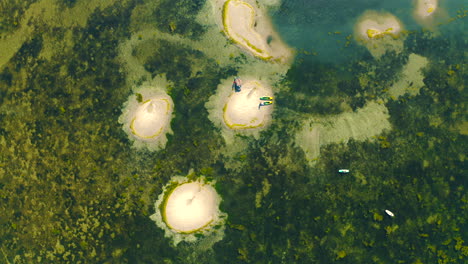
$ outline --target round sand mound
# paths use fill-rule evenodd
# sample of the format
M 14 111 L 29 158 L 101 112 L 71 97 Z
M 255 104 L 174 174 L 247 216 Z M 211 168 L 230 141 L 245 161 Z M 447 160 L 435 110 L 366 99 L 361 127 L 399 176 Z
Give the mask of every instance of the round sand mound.
M 262 127 L 271 119 L 272 105 L 261 106 L 260 104 L 266 101 L 260 100 L 260 97 L 272 97 L 272 93 L 271 89 L 265 87 L 259 82 L 255 80 L 251 80 L 242 85 L 242 92 L 235 92 L 230 95 L 227 102 L 224 107 L 223 112 L 223 118 L 226 125 L 228 127 L 235 130 L 240 129 L 250 129 Z

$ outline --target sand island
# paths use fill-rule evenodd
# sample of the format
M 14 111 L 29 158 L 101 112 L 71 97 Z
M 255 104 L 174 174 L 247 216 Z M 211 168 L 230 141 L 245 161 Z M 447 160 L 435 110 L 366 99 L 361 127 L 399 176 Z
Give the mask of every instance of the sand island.
M 397 53 L 401 52 L 403 48 L 403 39 L 401 35 L 403 28 L 402 24 L 394 15 L 384 12 L 370 11 L 366 11 L 359 17 L 355 27 L 355 38 L 358 43 L 365 46 L 369 51 L 373 57 L 378 58 L 380 57 L 388 51 L 394 51 Z
M 167 140 L 166 133 L 171 132 L 170 127 L 170 121 L 172 117 L 173 105 L 171 97 L 157 87 L 143 87 L 135 89 L 135 93 L 130 96 L 123 109 L 122 114 L 119 118 L 119 123 L 123 124 L 123 129 L 134 143 L 134 147 L 139 148 L 146 148 L 150 150 L 156 150 L 165 147 Z
M 203 237 L 205 244 L 211 245 L 220 240 L 224 235 L 224 220 L 227 215 L 219 210 L 219 206 L 221 198 L 213 187 L 216 182 L 208 181 L 203 177 L 199 177 L 195 179 L 188 177 L 174 176 L 168 184 L 164 187 L 162 192 L 155 204 L 155 208 L 156 212 L 150 218 L 161 228 L 165 231 L 166 237 L 172 238 L 176 246 L 180 241 L 195 242 Z
M 269 105 L 262 106 L 260 104 L 264 101 L 259 99 L 262 97 L 272 97 L 272 93 L 271 89 L 263 85 L 258 80 L 247 80 L 242 86 L 242 90 L 239 92 L 234 92 L 230 94 L 223 109 L 223 118 L 225 125 L 231 129 L 237 130 L 240 129 L 250 129 L 259 128 L 267 124 L 270 119 L 273 106 Z
M 218 127 L 222 129 L 223 136 L 226 138 L 238 133 L 245 134 L 258 134 L 258 132 L 267 127 L 271 120 L 271 115 L 273 111 L 274 104 L 273 91 L 266 83 L 260 81 L 256 78 L 247 76 L 243 80 L 241 90 L 237 93 L 232 87 L 234 77 L 222 81 L 217 90 L 217 93 L 213 95 L 205 105 L 209 113 L 209 119 Z M 262 98 L 271 98 L 271 100 L 262 100 Z M 260 105 L 268 101 L 268 105 Z
M 416 0 L 415 16 L 422 19 L 428 18 L 433 15 L 438 8 L 438 1 L 436 0 Z
M 430 29 L 434 29 L 438 24 L 448 20 L 449 16 L 444 8 L 441 8 L 438 0 L 416 0 L 414 4 L 415 5 L 414 9 L 413 14 L 414 19 L 421 25 Z
M 220 23 L 226 36 L 243 49 L 258 58 L 269 61 L 282 62 L 287 62 L 291 60 L 293 56 L 293 52 L 281 39 L 278 34 L 274 31 L 273 26 L 266 13 L 259 5 L 256 1 L 248 0 L 243 1 L 239 0 L 229 0 L 225 1 L 219 0 L 215 2 L 215 12 L 219 13 L 222 21 Z

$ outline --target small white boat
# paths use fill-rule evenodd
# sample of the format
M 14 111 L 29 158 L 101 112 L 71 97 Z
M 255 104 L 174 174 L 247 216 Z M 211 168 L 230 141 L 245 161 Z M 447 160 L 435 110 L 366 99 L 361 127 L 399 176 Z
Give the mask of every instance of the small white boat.
M 342 174 L 350 173 L 349 172 L 349 170 L 347 169 L 339 169 L 338 172 Z
M 394 217 L 394 213 L 389 210 L 386 209 L 385 212 L 386 214 L 392 217 Z

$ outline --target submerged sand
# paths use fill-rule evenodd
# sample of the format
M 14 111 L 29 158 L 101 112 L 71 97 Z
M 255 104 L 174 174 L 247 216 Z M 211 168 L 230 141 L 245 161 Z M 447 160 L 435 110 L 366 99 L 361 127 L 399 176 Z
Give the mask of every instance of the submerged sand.
M 116 0 L 107 0 L 97 1 L 91 0 L 77 1 L 76 5 L 72 8 L 62 9 L 57 1 L 53 0 L 42 0 L 30 5 L 23 15 L 18 29 L 10 34 L 0 34 L 0 70 L 14 56 L 24 43 L 31 40 L 38 27 L 43 28 L 54 28 L 58 27 L 62 28 L 85 27 L 89 18 L 97 9 L 104 9 L 116 2 Z M 41 35 L 44 41 L 40 56 L 46 59 L 51 59 L 52 55 L 58 51 L 56 50 L 70 49 L 73 47 L 72 34 L 71 30 L 65 34 L 63 41 L 56 41 L 54 30 L 49 32 L 45 31 Z
M 409 55 L 407 64 L 403 68 L 399 75 L 399 80 L 392 85 L 388 90 L 388 93 L 391 99 L 396 99 L 404 94 L 408 94 L 414 96 L 419 94 L 419 90 L 424 86 L 424 76 L 422 70 L 429 63 L 428 59 L 422 56 L 413 53 Z
M 439 33 L 437 29 L 438 26 L 447 22 L 451 20 L 447 10 L 444 9 L 441 4 L 438 0 L 415 0 L 414 7 L 413 16 L 416 21 L 421 25 L 425 27 L 438 34 Z
M 355 34 L 355 38 L 358 43 L 366 47 L 374 58 L 379 58 L 388 51 L 393 51 L 399 54 L 403 49 L 404 40 L 401 34 L 403 27 L 402 23 L 393 15 L 389 13 L 373 11 L 370 10 L 365 12 L 359 17 L 354 30 Z
M 438 9 L 438 0 L 416 0 L 416 4 L 414 14 L 415 17 L 421 19 L 427 19 L 434 15 L 434 14 Z
M 352 138 L 356 140 L 362 141 L 381 134 L 385 129 L 391 129 L 391 125 L 389 121 L 389 114 L 387 108 L 382 104 L 375 102 L 370 102 L 356 112 L 351 112 L 343 113 L 339 115 L 322 118 L 312 118 L 306 121 L 301 131 L 296 134 L 296 144 L 302 148 L 309 162 L 313 162 L 319 157 L 321 146 L 334 143 L 346 143 Z

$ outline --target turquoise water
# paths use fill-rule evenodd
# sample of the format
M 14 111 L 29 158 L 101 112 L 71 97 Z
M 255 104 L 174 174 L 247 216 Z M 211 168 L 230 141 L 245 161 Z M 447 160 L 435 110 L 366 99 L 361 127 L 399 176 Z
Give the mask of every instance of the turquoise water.
M 275 99 L 272 125 L 255 136 L 239 133 L 229 144 L 224 130 L 213 123 L 206 106 L 220 83 L 250 69 L 252 75 L 261 75 L 264 69 L 278 66 L 254 58 L 226 40 L 219 31 L 196 21 L 196 15 L 207 11 L 202 0 L 52 1 L 29 1 L 3 2 L 0 8 L 0 161 L 0 263 L 363 263 L 466 263 L 468 258 L 467 232 L 467 159 L 468 139 L 466 34 L 467 10 L 466 1 L 442 1 L 447 16 L 431 32 L 414 21 L 410 1 L 286 1 L 270 10 L 273 22 L 284 41 L 297 50 L 297 58 L 274 78 L 260 76 L 265 81 L 274 80 Z M 181 242 L 176 246 L 149 217 L 155 212 L 154 203 L 172 176 L 190 174 L 193 178 L 202 175 L 217 182 L 216 189 L 223 199 L 220 209 L 228 215 L 223 239 L 213 244 L 201 233 L 196 243 Z M 124 104 L 133 93 L 132 87 L 150 82 L 156 76 L 164 76 L 170 84 L 167 88 L 175 107 L 167 144 L 159 151 L 136 149 L 118 121 Z M 408 31 L 401 50 L 384 54 L 378 59 L 353 39 L 353 27 L 358 17 L 367 9 L 390 12 L 400 19 Z M 304 129 L 318 124 L 325 127 L 323 136 L 328 141 L 320 146 L 319 156 L 312 156 L 308 139 L 300 136 Z M 405 65 L 413 64 L 412 58 L 427 59 L 427 64 L 414 76 L 405 76 Z M 380 105 L 387 112 L 359 115 L 371 103 Z M 374 133 L 382 120 L 390 128 Z M 403 82 L 401 95 L 391 87 Z M 342 168 L 350 169 L 350 174 L 338 174 Z M 394 212 L 394 218 L 386 214 L 385 209 Z M 344 117 L 351 121 L 340 126 Z M 210 18 L 211 12 L 200 15 Z
M 288 44 L 298 49 L 317 53 L 317 58 L 322 61 L 331 62 L 340 62 L 359 58 L 367 52 L 361 47 L 357 47 L 355 42 L 346 45 L 347 40 L 346 37 L 353 34 L 354 27 L 360 15 L 367 10 L 372 10 L 391 13 L 395 16 L 402 22 L 405 29 L 410 31 L 419 30 L 422 28 L 414 19 L 412 14 L 414 7 L 413 2 L 404 0 L 388 1 L 369 1 L 365 0 L 347 1 L 313 1 L 287 0 L 282 2 L 281 7 L 270 12 L 277 29 Z M 441 1 L 441 6 L 448 16 L 438 21 L 442 23 L 457 15 L 456 11 L 467 6 L 463 1 Z M 460 23 L 455 23 L 448 26 L 449 30 L 456 28 L 456 34 L 463 34 L 464 29 Z

